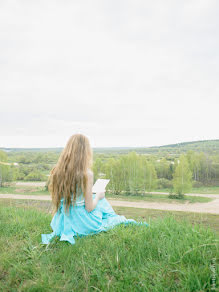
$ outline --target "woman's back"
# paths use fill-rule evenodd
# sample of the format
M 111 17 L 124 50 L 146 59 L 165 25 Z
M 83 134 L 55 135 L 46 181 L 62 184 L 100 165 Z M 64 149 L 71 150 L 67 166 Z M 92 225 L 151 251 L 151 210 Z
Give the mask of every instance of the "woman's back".
M 79 206 L 84 205 L 85 205 L 84 195 L 83 194 L 82 189 L 79 193 L 78 191 L 78 195 L 76 197 L 75 205 Z
M 84 196 L 82 190 L 78 190 L 77 192 L 76 199 L 74 203 L 75 206 L 83 206 L 85 205 L 85 201 Z M 62 198 L 61 201 L 62 204 L 64 202 L 64 198 Z M 71 201 L 73 202 L 73 192 L 72 195 Z

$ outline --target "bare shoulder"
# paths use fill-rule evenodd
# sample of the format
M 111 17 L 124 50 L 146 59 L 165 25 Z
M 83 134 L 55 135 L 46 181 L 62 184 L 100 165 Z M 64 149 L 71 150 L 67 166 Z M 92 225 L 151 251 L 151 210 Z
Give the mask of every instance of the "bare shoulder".
M 87 172 L 89 178 L 93 178 L 93 174 L 92 170 L 88 169 Z
M 87 172 L 88 184 L 89 188 L 92 188 L 94 179 L 94 177 L 93 173 L 89 168 Z

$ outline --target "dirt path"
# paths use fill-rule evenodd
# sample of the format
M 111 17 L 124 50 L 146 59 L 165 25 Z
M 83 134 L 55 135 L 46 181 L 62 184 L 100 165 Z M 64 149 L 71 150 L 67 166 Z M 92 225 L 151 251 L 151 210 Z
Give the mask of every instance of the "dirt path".
M 44 187 L 46 184 L 46 182 L 16 182 L 15 185 L 18 186 L 29 186 L 40 187 Z
M 46 184 L 46 182 L 16 182 L 15 185 L 18 186 L 27 186 L 40 187 L 44 187 Z M 217 198 L 219 197 L 219 194 L 201 194 L 195 193 L 197 194 L 189 193 L 185 195 L 190 196 L 198 196 L 202 197 Z M 169 193 L 165 192 L 151 192 L 149 193 L 149 192 L 145 194 L 156 194 L 169 195 Z
M 134 202 L 120 200 L 108 199 L 108 200 L 112 206 L 131 207 L 139 208 L 154 209 L 160 210 L 179 211 L 196 212 L 200 213 L 204 213 L 219 214 L 219 195 L 203 195 L 202 193 L 202 197 L 203 196 L 214 198 L 211 202 L 203 203 L 182 204 L 168 203 L 149 202 L 143 201 L 138 201 Z M 0 198 L 11 199 L 23 199 L 36 200 L 51 201 L 51 197 L 47 195 L 29 195 L 7 194 L 0 194 Z

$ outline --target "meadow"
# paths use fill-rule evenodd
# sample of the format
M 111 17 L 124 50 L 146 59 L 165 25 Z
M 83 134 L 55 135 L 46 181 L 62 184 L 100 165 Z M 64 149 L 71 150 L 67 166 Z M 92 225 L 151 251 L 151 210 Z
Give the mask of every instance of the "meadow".
M 108 232 L 86 237 L 76 238 L 76 245 L 71 245 L 66 242 L 60 242 L 56 237 L 51 244 L 47 246 L 41 244 L 40 233 L 51 233 L 50 222 L 52 217 L 50 213 L 51 207 L 50 202 L 42 202 L 11 200 L 0 200 L 0 291 L 129 291 L 209 291 L 219 282 L 214 282 L 214 278 L 218 273 L 218 242 L 219 232 L 217 223 L 218 215 L 184 213 L 180 212 L 168 212 L 152 210 L 119 207 L 114 209 L 120 214 L 124 214 L 128 218 L 133 218 L 139 221 L 145 221 L 149 223 L 149 227 L 131 225 L 126 227 L 121 225 Z

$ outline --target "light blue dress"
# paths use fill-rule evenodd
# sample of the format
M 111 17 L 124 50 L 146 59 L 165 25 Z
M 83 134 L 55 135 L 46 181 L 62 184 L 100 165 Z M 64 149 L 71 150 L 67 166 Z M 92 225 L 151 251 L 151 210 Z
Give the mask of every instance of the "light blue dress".
M 49 234 L 41 234 L 43 244 L 48 244 L 55 236 L 59 236 L 61 241 L 67 241 L 71 243 L 71 244 L 75 244 L 75 237 L 80 236 L 84 236 L 94 234 L 111 229 L 117 225 L 122 224 L 143 224 L 147 227 L 149 225 L 145 222 L 137 222 L 132 219 L 127 219 L 123 216 L 117 215 L 109 203 L 106 198 L 99 200 L 96 207 L 93 211 L 89 212 L 85 209 L 85 201 L 82 192 L 79 197 L 77 197 L 75 204 L 70 206 L 69 213 L 65 212 L 64 203 L 62 198 L 61 202 L 60 207 L 53 217 L 50 225 L 52 228 L 53 232 Z M 95 194 L 93 194 L 93 198 L 95 198 Z

